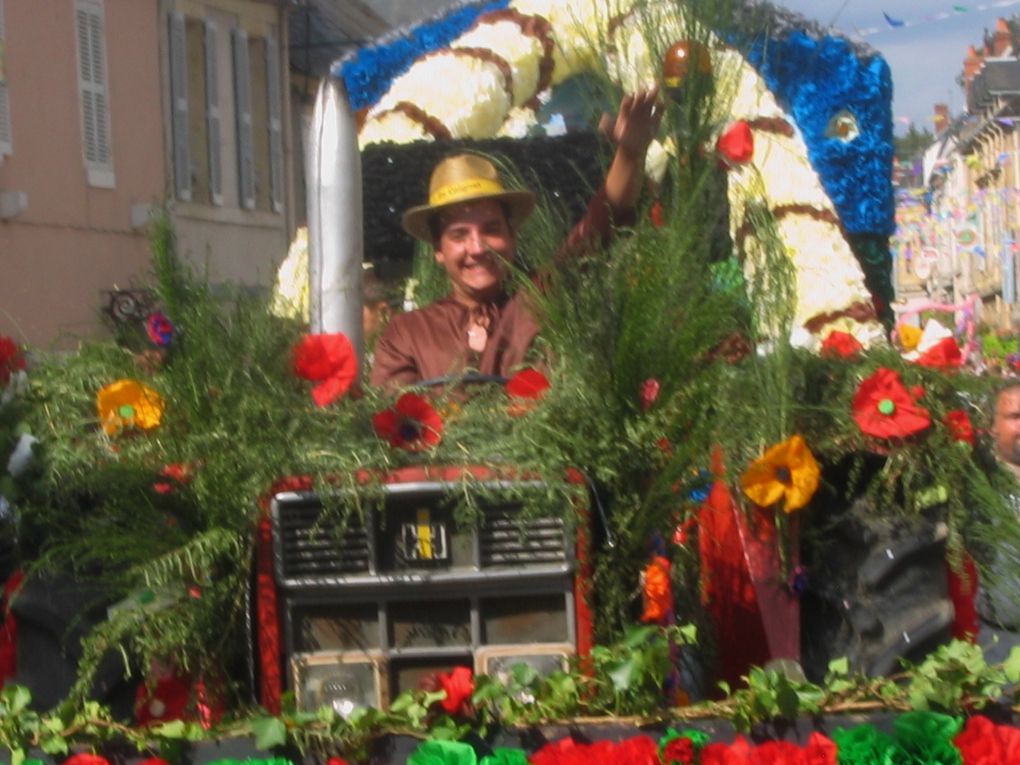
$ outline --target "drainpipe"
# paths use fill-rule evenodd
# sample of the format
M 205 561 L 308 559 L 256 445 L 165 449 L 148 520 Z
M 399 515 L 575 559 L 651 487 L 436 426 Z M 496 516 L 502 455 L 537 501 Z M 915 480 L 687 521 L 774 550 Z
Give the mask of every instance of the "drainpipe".
M 311 331 L 315 333 L 344 333 L 353 343 L 362 369 L 364 354 L 362 324 L 362 264 L 363 258 L 362 177 L 355 119 L 344 85 L 339 78 L 327 75 L 319 85 L 306 146 L 307 215 L 308 221 Z

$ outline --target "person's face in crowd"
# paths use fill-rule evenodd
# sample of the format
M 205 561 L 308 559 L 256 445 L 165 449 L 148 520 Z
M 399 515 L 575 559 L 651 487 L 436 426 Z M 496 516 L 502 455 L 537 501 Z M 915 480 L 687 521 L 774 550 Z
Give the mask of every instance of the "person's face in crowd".
M 516 245 L 515 235 L 509 224 L 504 207 L 496 200 L 484 199 L 454 206 L 440 212 L 439 225 L 440 234 L 436 243 L 435 257 L 437 262 L 444 267 L 450 279 L 455 296 L 468 302 L 486 302 L 499 294 L 506 274 L 506 264 L 512 260 Z
M 1000 459 L 1014 465 L 1020 466 L 1020 386 L 1004 389 L 997 397 L 992 433 L 995 440 L 996 451 Z

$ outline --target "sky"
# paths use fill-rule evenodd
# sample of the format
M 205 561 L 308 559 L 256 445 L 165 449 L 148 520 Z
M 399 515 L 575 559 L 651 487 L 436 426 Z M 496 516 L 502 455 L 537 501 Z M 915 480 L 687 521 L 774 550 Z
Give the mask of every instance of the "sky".
M 987 0 L 983 3 L 964 0 L 772 0 L 777 3 L 850 37 L 863 40 L 880 52 L 890 66 L 894 90 L 893 114 L 896 133 L 904 133 L 912 123 L 918 130 L 933 128 L 932 114 L 936 103 L 947 103 L 953 116 L 962 113 L 965 107 L 962 90 L 956 83 L 969 45 L 981 46 L 985 31 L 994 29 L 996 18 L 1020 13 L 1020 0 Z M 428 15 L 449 4 L 449 0 L 367 0 L 383 17 L 397 24 L 407 23 L 416 15 Z M 883 16 L 883 12 L 895 20 L 905 22 L 903 27 L 892 27 Z

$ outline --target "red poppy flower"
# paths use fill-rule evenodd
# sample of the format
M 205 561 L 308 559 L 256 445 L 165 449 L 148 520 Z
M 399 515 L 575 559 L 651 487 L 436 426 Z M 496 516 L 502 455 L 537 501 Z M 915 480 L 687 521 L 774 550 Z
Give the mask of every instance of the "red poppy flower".
M 321 383 L 312 389 L 312 398 L 318 406 L 324 407 L 341 397 L 350 389 L 358 375 L 358 363 L 351 341 L 342 333 L 305 335 L 295 346 L 292 353 L 293 371 L 300 378 Z
M 152 343 L 161 347 L 165 347 L 169 345 L 173 338 L 175 330 L 174 326 L 166 316 L 162 312 L 157 312 L 150 315 L 146 321 L 146 331 L 149 338 Z
M 656 554 L 645 568 L 642 576 L 643 606 L 641 621 L 647 623 L 663 624 L 672 612 L 673 602 L 670 573 L 670 562 L 666 557 Z
M 541 398 L 550 387 L 550 383 L 544 374 L 534 368 L 525 368 L 512 376 L 507 382 L 505 388 L 508 395 L 515 398 L 532 399 L 536 400 Z
M 835 357 L 847 359 L 852 358 L 858 354 L 863 350 L 863 346 L 852 334 L 837 330 L 832 330 L 827 336 L 823 342 L 821 348 L 821 355 L 828 357 Z
M 474 691 L 473 674 L 470 668 L 462 667 L 455 667 L 451 673 L 438 673 L 437 678 L 440 688 L 446 692 L 446 697 L 439 702 L 448 714 L 454 714 L 462 710 L 465 705 L 469 702 Z
M 326 765 L 349 765 L 348 761 L 340 757 L 335 756 L 328 758 Z
M 550 382 L 542 372 L 532 368 L 525 368 L 512 376 L 505 385 L 505 390 L 512 401 L 509 408 L 509 415 L 514 416 L 520 416 L 531 410 L 537 401 L 543 397 L 545 393 L 550 387 Z
M 6 386 L 14 372 L 24 370 L 26 366 L 25 360 L 20 348 L 12 339 L 6 336 L 0 336 L 0 386 Z
M 413 451 L 433 447 L 441 441 L 443 430 L 443 420 L 428 401 L 415 393 L 405 393 L 397 401 L 394 406 L 373 415 L 373 425 L 377 435 L 387 440 L 392 447 L 401 448 Z
M 640 396 L 641 406 L 643 411 L 650 409 L 657 399 L 661 390 L 661 384 L 656 378 L 649 378 L 642 383 L 641 387 Z
M 170 765 L 169 762 L 159 757 L 151 757 L 141 761 L 136 764 L 138 765 Z
M 921 354 L 916 361 L 917 364 L 931 368 L 944 370 L 959 367 L 964 363 L 961 350 L 954 337 L 946 337 Z
M 971 420 L 965 411 L 961 409 L 956 409 L 946 413 L 944 421 L 949 430 L 952 437 L 955 440 L 967 443 L 973 446 L 976 442 L 975 432 Z
M 853 416 L 863 433 L 879 438 L 902 438 L 920 432 L 930 426 L 930 417 L 928 411 L 917 405 L 914 399 L 904 386 L 898 373 L 888 368 L 880 367 L 858 387 L 852 401 Z
M 753 158 L 754 150 L 754 142 L 752 130 L 746 121 L 741 120 L 732 124 L 718 139 L 716 149 L 723 159 L 724 165 L 730 167 L 747 163 Z

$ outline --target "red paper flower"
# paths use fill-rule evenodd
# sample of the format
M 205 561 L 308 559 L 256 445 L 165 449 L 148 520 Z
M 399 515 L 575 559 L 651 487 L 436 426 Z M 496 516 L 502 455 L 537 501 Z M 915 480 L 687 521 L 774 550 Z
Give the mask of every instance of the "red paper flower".
M 647 623 L 663 624 L 672 612 L 673 602 L 670 573 L 670 562 L 665 556 L 655 555 L 644 570 L 642 579 L 643 599 L 643 612 L 641 616 L 641 621 Z
M 613 749 L 605 759 L 597 759 L 593 757 L 589 762 L 611 762 L 615 765 L 659 765 L 658 750 L 657 743 L 648 736 L 639 735 L 620 741 Z
M 919 356 L 915 363 L 931 368 L 947 370 L 963 366 L 963 355 L 954 337 L 945 337 Z
M 435 446 L 441 441 L 443 430 L 443 420 L 428 401 L 415 393 L 405 393 L 397 401 L 394 406 L 373 415 L 373 426 L 378 436 L 387 440 L 392 447 L 415 451 Z
M 700 765 L 740 765 L 752 763 L 753 750 L 751 746 L 743 736 L 737 735 L 732 744 L 717 742 L 708 744 L 701 750 Z
M 587 747 L 577 744 L 572 738 L 565 738 L 554 742 L 548 743 L 532 754 L 529 758 L 531 765 L 567 765 L 571 763 L 584 763 L 587 759 Z
M 664 208 L 661 200 L 657 199 L 652 204 L 649 213 L 652 226 L 659 229 L 665 225 L 665 217 Z
M 64 761 L 64 765 L 110 765 L 109 761 L 105 758 L 98 755 L 87 753 L 79 753 L 69 757 L 68 759 Z
M 749 124 L 745 121 L 741 120 L 732 124 L 718 139 L 716 149 L 723 159 L 726 166 L 733 166 L 747 163 L 753 158 L 754 148 L 753 134 Z
M 827 336 L 823 342 L 821 348 L 821 355 L 828 357 L 835 357 L 847 359 L 854 357 L 863 350 L 863 346 L 852 334 L 837 330 L 833 330 Z
M 955 738 L 954 743 L 961 753 L 963 765 L 1010 765 L 1020 762 L 1020 729 L 1007 725 L 997 725 L 983 715 L 975 715 L 968 720 L 963 730 Z
M 165 347 L 169 345 L 173 338 L 175 330 L 174 326 L 166 316 L 162 312 L 157 312 L 150 315 L 146 322 L 146 331 L 149 338 L 152 343 L 161 347 Z
M 643 411 L 647 411 L 655 402 L 660 394 L 661 386 L 660 382 L 654 378 L 649 378 L 643 382 L 641 386 L 640 397 L 641 407 Z
M 890 369 L 882 367 L 861 383 L 852 400 L 853 417 L 863 433 L 879 438 L 902 438 L 920 432 L 930 426 L 930 417 L 928 411 L 917 405 L 914 399 L 904 386 L 898 373 Z
M 6 336 L 0 336 L 0 386 L 7 386 L 13 373 L 17 371 L 24 370 L 26 366 L 25 360 L 20 348 L 12 339 Z
M 348 761 L 340 757 L 334 756 L 327 759 L 326 765 L 349 765 Z
M 437 678 L 440 688 L 446 692 L 446 697 L 439 702 L 448 714 L 454 714 L 462 710 L 469 702 L 474 691 L 473 674 L 470 668 L 463 667 L 455 667 L 451 673 L 438 673 Z
M 312 398 L 318 406 L 324 407 L 341 397 L 350 389 L 358 375 L 358 363 L 351 341 L 342 333 L 305 335 L 295 346 L 292 353 L 293 371 L 300 378 L 321 383 L 312 389 Z
M 971 420 L 965 411 L 961 409 L 948 411 L 945 415 L 944 422 L 948 428 L 953 439 L 959 441 L 967 443 L 973 446 L 976 442 L 975 432 Z
M 693 765 L 695 761 L 696 751 L 694 744 L 690 739 L 684 736 L 680 736 L 672 740 L 666 745 L 661 758 L 663 765 Z
M 164 466 L 160 472 L 160 476 L 169 479 L 168 481 L 158 481 L 153 484 L 153 490 L 160 494 L 168 494 L 173 492 L 178 486 L 188 484 L 192 478 L 192 471 L 189 465 L 182 463 L 173 463 Z

